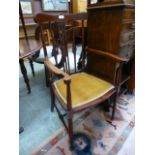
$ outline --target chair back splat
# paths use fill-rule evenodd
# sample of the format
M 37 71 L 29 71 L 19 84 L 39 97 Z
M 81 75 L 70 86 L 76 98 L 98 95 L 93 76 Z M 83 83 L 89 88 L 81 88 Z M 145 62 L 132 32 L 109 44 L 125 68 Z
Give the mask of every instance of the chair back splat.
M 51 43 L 53 47 L 52 51 L 52 55 L 54 56 L 56 62 L 56 66 L 59 68 L 63 68 L 63 70 L 69 74 L 70 74 L 81 71 L 85 68 L 85 39 L 85 32 L 84 21 L 87 20 L 87 14 L 85 13 L 71 14 L 60 15 L 56 15 L 52 16 L 47 14 L 40 13 L 35 16 L 34 20 L 39 24 L 38 30 L 36 30 L 36 39 L 42 38 L 41 39 L 43 44 L 44 54 L 47 60 L 47 58 L 46 39 L 43 31 L 48 29 L 50 35 L 51 41 Z M 61 61 L 58 61 L 58 54 L 61 54 Z M 80 47 L 78 42 L 77 39 L 80 38 Z M 39 32 L 41 33 L 39 36 Z

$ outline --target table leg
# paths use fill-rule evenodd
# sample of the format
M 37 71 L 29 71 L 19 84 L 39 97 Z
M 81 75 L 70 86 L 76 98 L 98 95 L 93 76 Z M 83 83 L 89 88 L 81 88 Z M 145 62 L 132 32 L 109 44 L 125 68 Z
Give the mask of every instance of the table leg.
M 31 89 L 29 84 L 29 80 L 27 75 L 27 71 L 24 64 L 24 60 L 22 59 L 20 60 L 19 60 L 21 71 L 23 75 L 24 80 L 26 84 L 28 90 L 28 94 L 32 93 L 31 92 Z
M 23 126 L 22 128 L 21 126 L 19 129 L 19 134 L 21 134 L 24 130 Z

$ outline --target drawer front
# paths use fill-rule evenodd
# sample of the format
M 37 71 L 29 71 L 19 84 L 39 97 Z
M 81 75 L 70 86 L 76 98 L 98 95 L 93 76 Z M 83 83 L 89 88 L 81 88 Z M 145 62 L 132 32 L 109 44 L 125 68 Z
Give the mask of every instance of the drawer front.
M 123 16 L 123 20 L 131 20 L 135 18 L 135 13 L 134 9 L 124 9 Z
M 119 53 L 120 58 L 121 57 L 130 59 L 133 55 L 133 53 L 135 48 L 133 43 L 132 45 L 127 45 L 120 48 Z
M 122 25 L 122 32 L 126 32 L 131 31 L 135 29 L 135 24 L 133 20 L 128 22 L 123 22 Z
M 134 46 L 135 44 L 135 39 L 133 39 L 128 41 L 127 41 L 123 43 L 120 43 L 120 48 L 126 46 Z
M 127 31 L 123 32 L 123 30 L 120 36 L 120 44 L 124 44 L 130 41 L 131 39 L 131 41 L 134 40 L 135 36 L 135 35 L 134 31 Z

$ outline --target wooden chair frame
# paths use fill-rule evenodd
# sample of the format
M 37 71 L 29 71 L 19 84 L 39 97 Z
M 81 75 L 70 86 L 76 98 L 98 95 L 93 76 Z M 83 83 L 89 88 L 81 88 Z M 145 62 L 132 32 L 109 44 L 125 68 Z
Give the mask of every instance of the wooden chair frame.
M 112 82 L 115 87 L 109 91 L 109 92 L 95 100 L 81 106 L 73 108 L 72 105 L 72 96 L 70 84 L 71 84 L 71 77 L 69 74 L 70 72 L 67 73 L 52 64 L 49 60 L 47 56 L 46 45 L 45 46 L 43 35 L 41 37 L 42 40 L 45 57 L 45 65 L 47 66 L 49 73 L 48 71 L 50 85 L 51 95 L 52 95 L 51 102 L 52 100 L 51 105 L 52 105 L 51 110 L 53 111 L 54 106 L 55 107 L 60 119 L 65 127 L 69 135 L 69 139 L 72 144 L 73 130 L 73 117 L 74 113 L 78 112 L 85 109 L 89 107 L 91 107 L 103 102 L 112 96 L 115 97 L 112 99 L 114 99 L 112 115 L 111 120 L 112 118 L 113 121 L 115 112 L 116 104 L 116 100 L 118 95 L 119 83 L 121 68 L 123 64 L 129 61 L 128 59 L 122 58 L 113 54 L 109 53 L 105 51 L 95 50 L 96 49 L 87 48 L 87 52 L 89 52 L 94 53 L 101 56 L 102 57 L 113 60 L 117 63 L 117 67 L 114 74 L 113 80 Z M 67 104 L 64 103 L 58 94 L 53 84 L 54 83 L 54 79 L 52 78 L 55 73 L 58 77 L 64 78 L 63 79 L 63 80 L 66 86 L 66 90 L 67 94 L 66 93 L 67 99 Z M 66 15 L 64 20 L 74 19 L 75 20 L 82 20 L 82 54 L 83 52 L 85 47 L 84 46 L 84 38 L 85 40 L 84 33 L 84 29 L 83 20 L 87 19 L 86 18 L 86 15 L 81 13 L 81 14 Z M 56 21 L 57 22 L 59 20 L 58 17 L 53 16 L 45 14 L 38 14 L 35 16 L 35 20 L 41 27 L 44 22 Z M 66 114 L 62 114 L 55 103 L 55 98 L 59 101 L 61 106 L 66 110 Z M 66 48 L 65 35 L 63 35 L 62 38 L 62 49 L 65 54 L 66 52 Z M 82 67 L 81 71 L 85 70 L 86 71 L 87 71 L 85 67 L 85 59 L 83 54 L 82 59 Z M 67 115 L 68 125 L 66 123 L 64 119 L 65 115 L 66 117 Z M 63 31 L 64 31 L 62 34 L 66 34 L 65 33 L 64 26 L 62 30 Z M 74 43 L 73 42 L 73 51 L 75 47 Z

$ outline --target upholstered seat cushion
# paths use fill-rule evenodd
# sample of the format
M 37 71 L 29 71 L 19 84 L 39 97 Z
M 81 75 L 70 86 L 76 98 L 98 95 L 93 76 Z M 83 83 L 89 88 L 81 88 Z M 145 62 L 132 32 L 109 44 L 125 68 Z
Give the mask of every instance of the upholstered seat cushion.
M 94 76 L 90 75 L 86 73 L 82 72 L 83 73 L 78 73 L 71 76 L 71 88 L 72 106 L 73 108 L 76 107 L 83 105 L 100 97 L 115 87 L 111 84 Z M 56 90 L 61 98 L 64 102 L 66 105 L 66 85 L 65 85 L 63 80 L 59 80 L 54 83 L 54 85 Z

